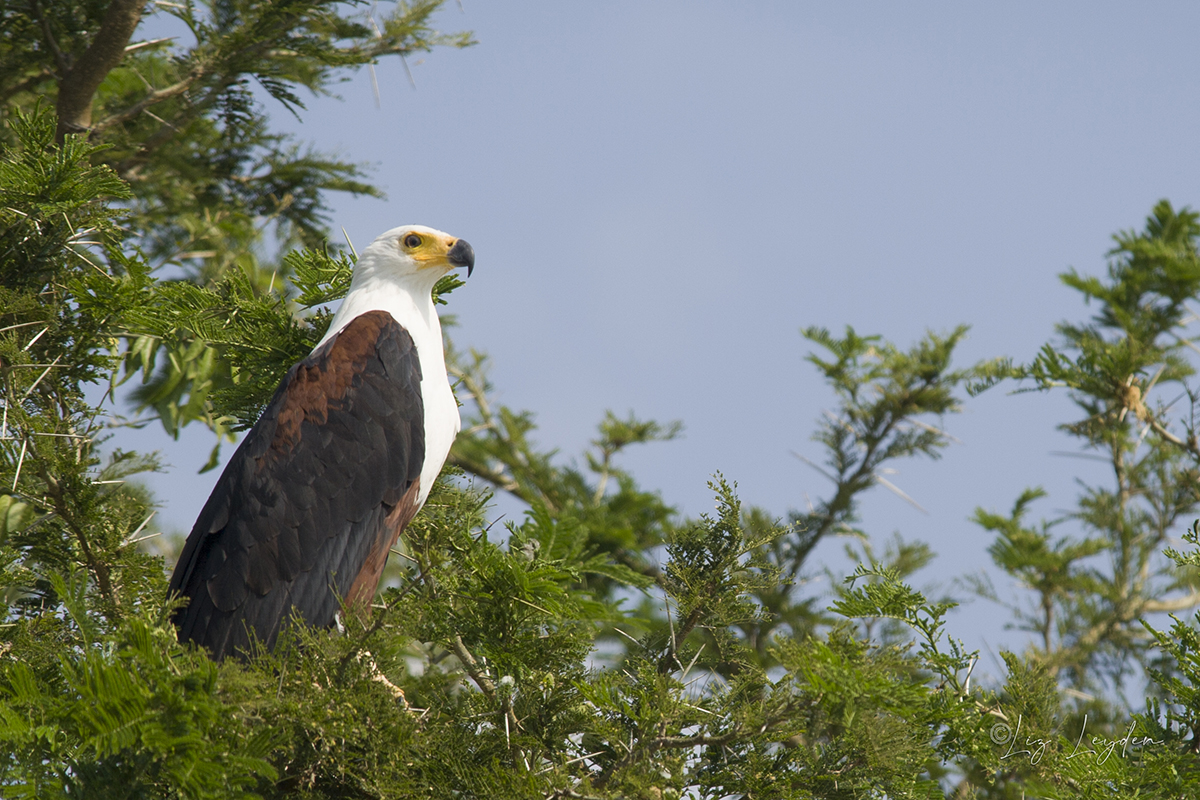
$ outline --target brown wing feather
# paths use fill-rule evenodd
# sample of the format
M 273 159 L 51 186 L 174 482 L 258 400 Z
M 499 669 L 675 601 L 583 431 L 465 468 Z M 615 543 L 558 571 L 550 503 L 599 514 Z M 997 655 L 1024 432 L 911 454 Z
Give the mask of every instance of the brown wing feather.
M 290 370 L 271 401 L 222 474 L 188 538 L 169 587 L 190 600 L 175 616 L 181 639 L 207 647 L 214 659 L 248 651 L 252 637 L 272 648 L 283 625 L 296 613 L 311 626 L 331 626 L 343 600 L 365 605 L 373 598 L 389 550 L 418 509 L 419 479 L 425 453 L 420 363 L 411 337 L 388 313 L 377 310 L 357 317 L 344 330 Z

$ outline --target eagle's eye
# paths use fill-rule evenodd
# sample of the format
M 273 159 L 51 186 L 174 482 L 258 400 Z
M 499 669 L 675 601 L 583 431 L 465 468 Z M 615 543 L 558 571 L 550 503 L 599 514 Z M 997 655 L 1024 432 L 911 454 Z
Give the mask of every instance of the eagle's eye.
M 413 249 L 419 246 L 422 242 L 421 237 L 415 234 L 410 234 L 404 237 L 403 242 L 404 246 L 410 249 Z

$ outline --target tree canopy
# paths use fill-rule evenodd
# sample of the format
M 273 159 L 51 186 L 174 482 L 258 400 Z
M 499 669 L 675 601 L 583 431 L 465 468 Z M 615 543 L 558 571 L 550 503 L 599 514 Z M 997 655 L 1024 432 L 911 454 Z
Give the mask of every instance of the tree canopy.
M 174 637 L 163 553 L 150 536 L 155 501 L 132 478 L 158 466 L 153 456 L 120 449 L 124 392 L 171 435 L 187 424 L 208 424 L 219 441 L 251 425 L 284 371 L 319 340 L 330 320 L 325 306 L 345 293 L 356 254 L 326 245 L 329 191 L 374 192 L 359 167 L 309 152 L 275 133 L 248 86 L 255 81 L 284 111 L 303 113 L 300 90 L 325 91 L 349 70 L 435 46 L 471 44 L 470 35 L 433 32 L 434 2 L 401 3 L 379 24 L 364 5 L 306 0 L 196 3 L 84 2 L 7 4 L 0 32 L 0 97 L 4 98 L 0 190 L 0 792 L 7 797 L 520 798 L 1194 797 L 1200 789 L 1200 615 L 1200 521 L 1171 546 L 1197 512 L 1199 467 L 1188 302 L 1200 293 L 1200 216 L 1161 201 L 1140 230 L 1117 233 L 1105 276 L 1062 275 L 1096 310 L 1090 321 L 1067 322 L 1030 362 L 953 363 L 965 327 L 900 346 L 876 334 L 804 328 L 812 365 L 836 401 L 814 432 L 831 489 L 807 510 L 778 513 L 741 506 L 733 479 L 713 476 L 714 514 L 688 520 L 620 465 L 626 449 L 677 436 L 681 426 L 607 414 L 577 465 L 538 444 L 533 414 L 495 402 L 485 354 L 448 348 L 465 426 L 427 506 L 407 531 L 369 620 L 350 619 L 342 632 L 293 628 L 273 651 L 218 665 Z M 938 456 L 951 440 L 946 427 L 972 394 L 996 388 L 1068 393 L 1080 415 L 1062 427 L 1111 469 L 1065 516 L 1031 521 L 1041 490 L 1030 486 L 1006 513 L 976 512 L 996 567 L 1028 589 L 1027 603 L 1006 610 L 1033 641 L 1023 653 L 1004 653 L 1006 673 L 988 681 L 945 619 L 953 600 L 927 597 L 907 583 L 934 555 L 919 541 L 874 542 L 859 517 L 860 502 L 901 459 Z M 822 598 L 805 588 L 817 542 L 844 536 L 859 567 Z M 192 41 L 137 40 L 144 14 L 170 14 L 190 30 Z M 496 492 L 514 496 L 528 511 L 498 528 L 488 509 Z M 453 279 L 435 288 L 439 301 L 453 303 Z M 999 602 L 995 588 L 980 580 L 973 590 Z

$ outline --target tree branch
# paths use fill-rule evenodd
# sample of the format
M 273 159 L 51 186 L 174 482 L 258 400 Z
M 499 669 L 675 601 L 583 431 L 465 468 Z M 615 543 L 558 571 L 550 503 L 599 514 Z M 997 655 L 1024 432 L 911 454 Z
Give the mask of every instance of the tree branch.
M 47 81 L 53 79 L 54 75 L 52 71 L 45 69 L 29 77 L 0 92 L 0 104 L 7 103 L 8 100 L 19 93 L 30 90 Z
M 1152 429 L 1161 437 L 1166 441 L 1184 450 L 1195 458 L 1200 458 L 1200 449 L 1194 437 L 1190 437 L 1186 441 L 1173 434 L 1164 426 L 1155 419 L 1151 418 L 1148 421 Z
M 33 5 L 44 35 L 46 43 L 54 57 L 57 67 L 64 76 L 69 71 L 71 64 L 66 54 L 61 50 L 46 18 L 42 11 L 40 2 L 35 2 Z
M 67 134 L 90 131 L 94 94 L 108 73 L 119 64 L 124 56 L 126 47 L 139 23 L 147 0 L 112 0 L 90 46 L 60 79 L 56 108 L 58 116 L 57 139 L 61 144 Z
M 679 646 L 682 642 L 694 629 L 706 608 L 702 603 L 692 610 L 678 631 L 672 631 L 672 640 L 667 650 L 660 658 L 657 665 L 658 672 L 663 675 L 670 674 L 677 665 L 682 669 L 682 664 L 678 662 L 677 654 Z
M 495 683 L 480 667 L 478 663 L 462 641 L 461 636 L 456 634 L 452 641 L 452 649 L 473 680 L 490 700 L 494 702 L 499 701 L 506 721 L 506 731 L 519 729 L 519 723 L 513 707 L 511 695 L 500 696 Z M 509 740 L 510 753 L 515 757 L 518 753 Z
M 94 124 L 91 129 L 97 131 L 103 130 L 131 119 L 140 114 L 151 106 L 182 94 L 197 80 L 204 74 L 204 68 L 198 64 L 186 78 L 166 88 L 152 91 L 141 100 L 124 110 L 111 115 Z
M 456 634 L 451 643 L 454 652 L 472 679 L 488 698 L 494 700 L 496 696 L 496 685 L 487 674 L 483 672 L 478 663 L 462 641 L 461 636 Z
M 1200 592 L 1193 592 L 1184 596 L 1168 600 L 1149 600 L 1145 602 L 1142 609 L 1144 613 L 1156 613 L 1185 611 L 1200 604 Z
M 661 748 L 689 748 L 699 746 L 722 746 L 732 741 L 740 735 L 741 731 L 737 728 L 720 736 L 663 736 L 654 740 L 652 745 Z

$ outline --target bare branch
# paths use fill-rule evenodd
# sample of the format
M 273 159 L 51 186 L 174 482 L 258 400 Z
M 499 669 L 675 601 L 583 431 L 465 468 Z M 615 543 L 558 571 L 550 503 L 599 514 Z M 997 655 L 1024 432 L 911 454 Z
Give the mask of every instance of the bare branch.
M 1180 611 L 1185 611 L 1200 605 L 1200 592 L 1193 592 L 1184 596 L 1167 600 L 1148 600 L 1143 607 L 1144 613 L 1172 613 Z
M 139 23 L 147 0 L 112 0 L 90 46 L 60 79 L 57 106 L 58 121 L 57 138 L 60 143 L 67 134 L 90 131 L 94 94 L 103 80 L 120 62 L 125 54 L 125 49 Z
M 11 98 L 18 94 L 35 89 L 39 85 L 48 81 L 54 78 L 53 72 L 47 69 L 41 71 L 22 80 L 0 93 L 0 103 L 5 103 Z

